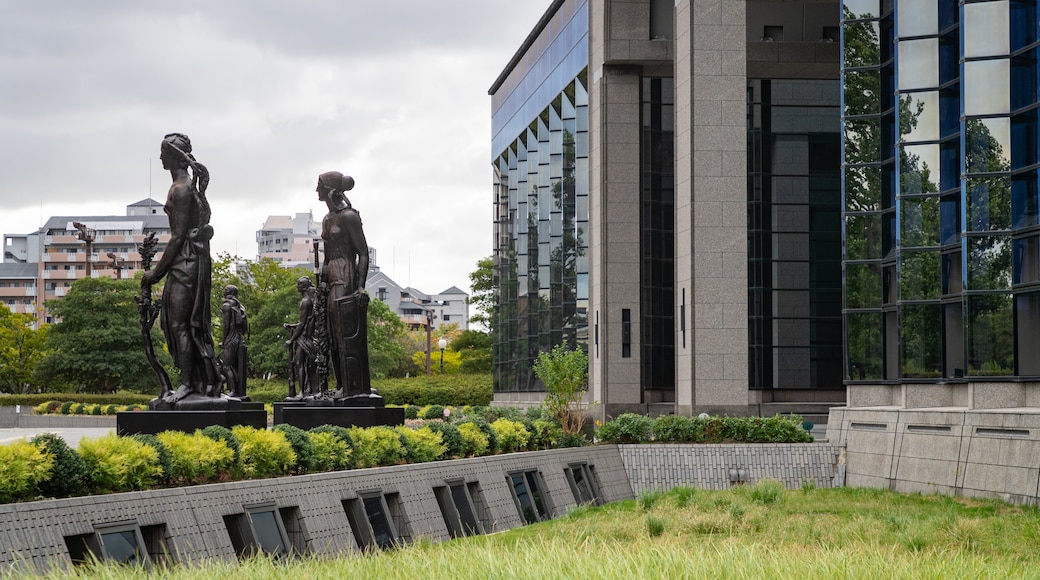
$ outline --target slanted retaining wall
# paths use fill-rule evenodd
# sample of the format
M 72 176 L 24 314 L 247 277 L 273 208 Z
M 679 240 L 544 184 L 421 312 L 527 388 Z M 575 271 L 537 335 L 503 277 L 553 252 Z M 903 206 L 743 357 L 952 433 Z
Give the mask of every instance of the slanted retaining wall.
M 130 522 L 141 530 L 145 547 L 153 559 L 180 564 L 210 561 L 235 561 L 237 554 L 228 523 L 255 504 L 275 504 L 294 551 L 323 555 L 350 554 L 360 550 L 347 513 L 352 501 L 375 491 L 382 494 L 402 542 L 423 536 L 437 541 L 452 537 L 435 490 L 450 481 L 464 480 L 485 533 L 525 525 L 509 474 L 535 472 L 549 516 L 560 515 L 579 502 L 572 473 L 576 466 L 586 466 L 602 503 L 633 498 L 641 489 L 663 489 L 682 484 L 715 489 L 730 487 L 729 468 L 746 469 L 749 481 L 772 476 L 793 488 L 810 478 L 820 487 L 830 487 L 837 449 L 826 444 L 788 445 L 610 445 L 508 454 L 477 458 L 137 492 L 0 505 L 0 574 L 13 568 L 37 572 L 71 567 L 70 540 L 91 533 L 99 526 L 116 522 Z

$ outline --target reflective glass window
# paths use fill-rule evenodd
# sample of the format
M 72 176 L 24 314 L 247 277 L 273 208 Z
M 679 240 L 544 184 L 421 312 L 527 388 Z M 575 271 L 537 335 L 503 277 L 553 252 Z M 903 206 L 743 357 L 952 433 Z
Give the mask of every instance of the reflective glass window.
M 1010 49 L 1013 51 L 1028 45 L 1037 40 L 1037 33 L 1039 29 L 1037 21 L 1037 6 L 1035 2 L 1025 1 L 1015 1 L 1010 4 Z
M 939 78 L 938 53 L 938 38 L 903 41 L 898 42 L 898 90 L 907 90 L 937 87 Z
M 968 231 L 980 231 L 1007 230 L 1011 228 L 1011 181 L 1009 177 L 995 177 L 972 178 L 966 179 L 967 206 L 967 223 Z
M 871 70 L 849 71 L 845 72 L 844 89 L 844 95 L 845 115 L 850 116 L 877 114 L 881 113 L 881 83 L 880 70 Z
M 937 140 L 939 136 L 939 96 L 937 91 L 904 94 L 900 96 L 899 119 L 900 137 L 904 142 Z
M 877 21 L 864 21 L 860 22 L 849 23 L 844 26 L 844 39 L 843 52 L 844 64 L 846 68 L 852 68 L 878 65 L 880 61 L 879 25 Z
M 1016 229 L 1038 224 L 1038 192 L 1037 171 L 1013 175 L 1011 183 L 1012 224 Z
M 967 238 L 967 281 L 969 290 L 1003 290 L 1010 289 L 1012 278 L 1012 245 L 1010 236 L 983 236 Z
M 881 273 L 881 268 L 879 264 L 846 264 L 846 280 L 845 289 L 846 297 L 845 304 L 847 308 L 863 308 L 880 307 L 882 294 Z
M 1040 375 L 1040 358 L 1035 354 L 1040 351 L 1040 294 L 1034 293 L 1020 295 L 1015 297 L 1015 314 L 1017 325 L 1017 353 L 1016 358 L 1018 366 L 1016 375 L 1035 376 Z
M 883 378 L 882 317 L 881 313 L 849 313 L 846 317 L 846 326 L 847 372 L 849 380 L 870 380 Z
M 848 19 L 857 19 L 876 18 L 880 16 L 879 7 L 879 0 L 844 0 L 843 5 L 843 18 Z
M 1040 281 L 1040 239 L 1036 235 L 1031 237 L 1014 240 L 1014 262 L 1013 283 L 1018 284 L 1032 284 Z
M 954 243 L 958 240 L 958 235 L 960 231 L 960 203 L 959 196 L 955 195 L 948 195 L 940 198 L 940 245 L 948 245 Z
M 1010 167 L 1010 143 L 1011 127 L 1010 118 L 1005 117 L 981 119 L 967 119 L 965 125 L 965 154 L 966 168 L 969 173 L 996 172 L 1008 171 Z
M 960 293 L 963 289 L 961 258 L 961 253 L 957 251 L 942 254 L 942 286 L 941 290 L 943 295 L 955 295 Z
M 938 0 L 900 0 L 897 4 L 898 33 L 900 38 L 938 34 Z
M 940 147 L 937 143 L 927 145 L 915 145 L 902 147 L 901 157 L 900 192 L 904 195 L 938 192 Z
M 866 163 L 880 161 L 880 121 L 876 118 L 866 118 L 864 119 L 846 119 L 844 124 L 845 138 L 845 163 Z
M 943 332 L 945 356 L 944 367 L 945 377 L 965 377 L 965 353 L 963 311 L 963 303 L 959 302 L 943 303 Z
M 964 41 L 963 54 L 965 58 L 1006 55 L 1009 51 L 1009 6 L 1007 1 L 992 1 L 964 4 L 962 25 Z
M 900 202 L 901 214 L 900 226 L 901 230 L 900 246 L 905 247 L 923 247 L 939 245 L 939 197 L 926 197 L 922 198 L 905 199 Z
M 901 350 L 901 369 L 903 378 L 937 378 L 942 376 L 942 320 L 941 307 L 938 303 L 927 305 L 905 305 L 900 308 Z
M 881 259 L 881 220 L 879 214 L 868 214 L 866 215 L 847 215 L 846 220 L 846 259 L 853 260 Z
M 958 31 L 955 30 L 939 38 L 939 84 L 945 84 L 956 79 L 960 76 L 960 40 Z
M 961 154 L 959 140 L 948 140 L 940 143 L 939 189 L 944 192 L 959 186 L 959 182 L 961 170 L 960 164 Z
M 967 298 L 967 318 L 968 374 L 972 376 L 1011 376 L 1014 371 L 1014 354 L 1013 313 L 1011 296 L 1006 294 L 973 296 Z
M 900 256 L 900 300 L 930 300 L 939 298 L 941 285 L 940 256 L 938 252 L 903 252 Z
M 847 167 L 845 173 L 845 210 L 850 212 L 869 211 L 876 211 L 881 209 L 881 169 L 875 166 L 862 166 L 858 167 Z
M 974 61 L 964 62 L 964 75 L 963 79 L 964 93 L 964 115 L 976 115 L 1007 114 L 1010 109 L 1010 61 L 1006 59 Z
M 1038 127 L 1037 110 L 1033 109 L 1011 117 L 1011 169 L 1014 170 L 1037 163 L 1040 159 L 1038 144 Z
M 1031 105 L 1037 102 L 1038 92 L 1038 68 L 1037 49 L 1035 48 L 1012 57 L 1011 62 L 1011 83 L 1015 88 L 1011 95 L 1012 102 L 1011 106 L 1012 110 Z

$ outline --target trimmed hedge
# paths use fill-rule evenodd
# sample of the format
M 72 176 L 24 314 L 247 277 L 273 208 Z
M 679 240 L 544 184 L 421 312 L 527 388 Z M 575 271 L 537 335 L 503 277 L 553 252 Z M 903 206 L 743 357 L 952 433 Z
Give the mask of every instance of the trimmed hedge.
M 156 395 L 148 395 L 132 392 L 119 392 L 112 394 L 57 393 L 30 394 L 24 395 L 0 395 L 0 406 L 14 406 L 18 405 L 34 407 L 53 401 L 60 402 L 83 403 L 93 405 L 139 405 L 146 406 L 149 401 L 154 399 Z
M 387 379 L 373 382 L 373 386 L 384 398 L 387 404 L 402 405 L 440 405 L 444 406 L 489 405 L 493 397 L 492 384 L 492 376 L 488 374 L 453 374 L 455 375 L 422 376 L 403 379 Z
M 707 443 L 738 442 L 743 443 L 794 443 L 813 442 L 813 436 L 802 427 L 802 418 L 796 415 L 767 417 L 728 417 L 712 416 L 705 419 L 670 415 L 655 418 L 626 412 L 598 428 L 595 436 L 604 443 L 633 444 L 658 442 Z

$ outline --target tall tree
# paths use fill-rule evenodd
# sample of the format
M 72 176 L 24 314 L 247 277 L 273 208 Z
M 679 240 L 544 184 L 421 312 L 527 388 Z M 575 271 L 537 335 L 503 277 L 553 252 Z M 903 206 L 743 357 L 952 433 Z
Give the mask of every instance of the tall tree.
M 469 323 L 481 325 L 490 331 L 494 332 L 494 314 L 497 303 L 494 281 L 494 262 L 492 257 L 485 257 L 477 261 L 477 269 L 470 274 L 472 294 L 468 300 L 469 304 L 474 306 L 477 312 L 469 318 Z
M 32 376 L 36 365 L 47 353 L 45 341 L 49 326 L 44 325 L 38 329 L 33 328 L 35 319 L 32 315 L 11 313 L 8 309 L 0 307 L 0 389 L 10 392 L 27 393 L 32 389 Z
M 67 295 L 47 304 L 50 311 L 60 318 L 61 322 L 52 326 L 47 335 L 47 347 L 52 351 L 37 364 L 37 380 L 48 387 L 71 387 L 88 392 L 108 392 L 123 388 L 147 392 L 158 392 L 157 379 L 146 359 L 141 341 L 141 330 L 134 297 L 139 293 L 139 280 L 113 280 L 106 278 L 88 278 L 75 281 Z M 152 332 L 156 352 L 165 365 L 169 366 L 171 362 L 164 350 L 161 333 Z

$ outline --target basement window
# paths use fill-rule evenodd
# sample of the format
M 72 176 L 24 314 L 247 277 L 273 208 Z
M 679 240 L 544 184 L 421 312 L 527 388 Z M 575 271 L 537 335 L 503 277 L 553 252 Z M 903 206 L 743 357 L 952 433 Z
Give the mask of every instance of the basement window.
M 510 472 L 507 477 L 515 504 L 522 519 L 529 524 L 547 520 L 552 518 L 552 508 L 549 496 L 545 489 L 543 478 L 538 470 L 526 470 L 522 471 Z
M 232 543 L 240 559 L 246 559 L 258 553 L 263 553 L 275 556 L 283 556 L 289 553 L 290 542 L 280 512 L 274 502 L 243 506 L 243 513 L 223 516 Z

